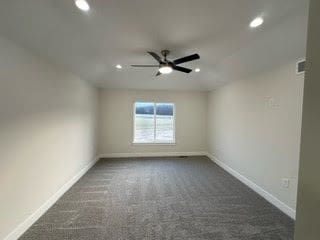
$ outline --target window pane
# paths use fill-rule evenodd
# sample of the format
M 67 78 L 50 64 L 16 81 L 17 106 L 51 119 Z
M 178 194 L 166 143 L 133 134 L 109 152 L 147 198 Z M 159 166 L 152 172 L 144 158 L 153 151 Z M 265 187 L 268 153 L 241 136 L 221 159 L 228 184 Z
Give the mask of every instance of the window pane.
M 134 141 L 137 142 L 153 142 L 154 140 L 154 103 L 138 102 L 135 105 L 135 126 Z
M 170 103 L 157 103 L 156 106 L 156 141 L 163 142 L 170 142 L 174 141 L 174 105 Z

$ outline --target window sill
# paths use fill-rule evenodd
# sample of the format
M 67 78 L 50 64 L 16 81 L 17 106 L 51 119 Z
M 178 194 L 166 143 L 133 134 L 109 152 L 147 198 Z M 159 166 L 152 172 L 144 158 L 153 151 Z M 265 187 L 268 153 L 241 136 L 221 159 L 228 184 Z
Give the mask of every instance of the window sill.
M 176 145 L 176 142 L 133 142 L 132 145 L 149 145 L 164 146 L 172 146 Z

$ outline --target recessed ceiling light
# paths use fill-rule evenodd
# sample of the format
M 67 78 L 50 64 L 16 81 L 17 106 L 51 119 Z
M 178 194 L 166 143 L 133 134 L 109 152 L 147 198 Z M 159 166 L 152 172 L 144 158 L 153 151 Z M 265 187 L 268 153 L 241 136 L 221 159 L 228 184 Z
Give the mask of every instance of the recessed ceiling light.
M 122 69 L 122 67 L 119 63 L 118 65 L 116 65 L 117 70 L 118 69 Z
M 200 72 L 200 68 L 196 68 L 195 71 L 196 72 Z
M 253 28 L 255 28 L 263 24 L 264 20 L 262 19 L 264 18 L 259 17 L 255 18 L 250 24 L 250 27 Z
M 80 10 L 85 11 L 86 11 L 86 12 L 90 10 L 90 7 L 87 1 L 85 0 L 75 0 L 75 4 Z

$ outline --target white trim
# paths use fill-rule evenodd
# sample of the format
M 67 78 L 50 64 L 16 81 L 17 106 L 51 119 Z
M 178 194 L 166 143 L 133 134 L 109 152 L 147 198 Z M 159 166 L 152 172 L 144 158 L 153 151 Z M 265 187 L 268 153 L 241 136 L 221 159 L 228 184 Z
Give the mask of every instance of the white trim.
M 91 162 L 82 169 L 74 176 L 67 182 L 54 194 L 45 202 L 33 213 L 20 224 L 10 233 L 3 239 L 5 240 L 15 240 L 22 236 L 22 234 L 32 226 L 50 207 L 65 193 L 91 168 L 99 159 L 98 157 L 93 161 Z
M 171 145 L 175 146 L 176 144 L 176 142 L 133 142 L 132 145 L 139 145 L 137 146 L 142 145 L 157 145 L 157 146 L 161 145 L 168 146 L 173 146 Z
M 140 157 L 162 157 L 181 156 L 205 156 L 208 154 L 205 152 L 200 151 L 198 152 L 156 152 L 132 153 L 115 153 L 99 154 L 99 158 L 121 158 Z
M 209 153 L 207 153 L 207 157 L 219 166 L 239 180 L 261 196 L 280 210 L 293 219 L 295 219 L 296 214 L 296 210 L 293 209 L 268 192 L 261 187 L 244 176 L 226 164 L 221 161 L 216 157 L 213 155 Z

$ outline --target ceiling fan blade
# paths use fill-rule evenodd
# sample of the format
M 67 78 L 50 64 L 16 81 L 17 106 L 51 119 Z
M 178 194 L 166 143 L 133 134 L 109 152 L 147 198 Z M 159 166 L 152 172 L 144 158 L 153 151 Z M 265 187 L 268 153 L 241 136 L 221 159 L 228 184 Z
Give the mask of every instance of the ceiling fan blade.
M 159 67 L 159 65 L 130 65 L 133 67 Z
M 191 61 L 198 59 L 200 59 L 200 56 L 198 54 L 194 54 L 189 56 L 188 56 L 174 60 L 173 63 L 175 64 L 179 64 Z
M 157 76 L 161 75 L 162 74 L 158 71 L 156 75 Z
M 161 57 L 156 53 L 152 52 L 148 52 L 150 55 L 160 63 L 162 63 Z
M 172 68 L 175 70 L 180 71 L 185 73 L 189 73 L 193 70 L 186 68 L 182 67 L 173 65 Z

